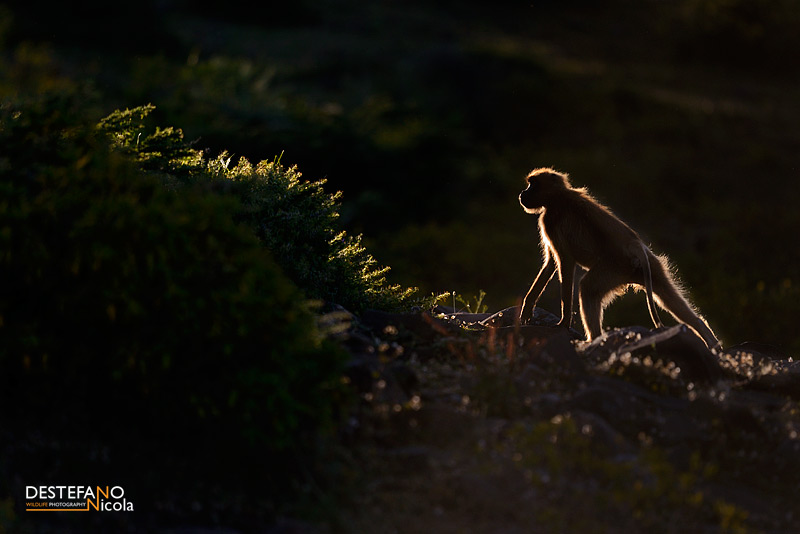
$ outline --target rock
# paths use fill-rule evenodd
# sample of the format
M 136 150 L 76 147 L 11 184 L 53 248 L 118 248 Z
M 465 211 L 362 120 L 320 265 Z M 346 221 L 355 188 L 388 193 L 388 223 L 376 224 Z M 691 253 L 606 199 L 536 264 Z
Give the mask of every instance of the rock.
M 459 332 L 459 327 L 436 317 L 427 312 L 417 313 L 394 313 L 372 310 L 366 310 L 359 318 L 359 323 L 379 337 L 388 337 L 394 339 L 411 339 L 418 342 L 431 343 L 441 336 L 454 335 Z
M 726 353 L 730 354 L 745 353 L 749 353 L 755 355 L 761 359 L 766 358 L 773 360 L 783 360 L 788 358 L 788 356 L 784 350 L 774 345 L 763 343 L 746 341 L 730 347 L 723 351 Z
M 458 324 L 463 325 L 476 325 L 481 324 L 481 322 L 493 315 L 490 313 L 472 313 L 457 311 L 450 307 L 442 306 L 436 306 L 432 311 L 433 315 L 443 315 L 449 320 L 454 321 Z
M 519 311 L 519 306 L 509 307 L 490 315 L 482 320 L 480 324 L 493 327 L 503 327 L 514 326 L 518 323 Z M 556 326 L 561 318 L 542 308 L 534 307 L 533 316 L 529 324 L 537 326 Z
M 495 328 L 522 327 L 520 328 L 537 327 L 543 327 L 556 328 L 560 320 L 559 317 L 542 308 L 534 307 L 533 316 L 530 322 L 524 325 L 518 324 L 519 306 L 513 306 L 500 311 L 485 318 L 479 324 L 489 327 Z M 568 331 L 571 339 L 582 340 L 583 335 L 571 327 Z
M 522 326 L 517 328 L 523 344 L 530 354 L 535 354 L 534 361 L 543 368 L 552 370 L 556 368 L 576 377 L 586 375 L 586 368 L 571 341 L 572 337 L 568 330 L 563 328 L 534 326 Z M 543 340 L 543 345 L 539 346 Z
M 776 374 L 769 374 L 757 377 L 746 384 L 746 388 L 791 398 L 796 401 L 800 401 L 800 369 L 796 370 L 785 370 Z
M 673 327 L 651 330 L 641 327 L 632 327 L 610 330 L 582 348 L 582 352 L 598 362 L 607 361 L 613 357 L 627 356 L 642 358 L 648 355 L 653 361 L 674 362 L 680 369 L 680 375 L 685 381 L 710 384 L 726 378 L 728 374 L 720 364 L 719 358 L 710 351 L 698 336 L 682 323 Z

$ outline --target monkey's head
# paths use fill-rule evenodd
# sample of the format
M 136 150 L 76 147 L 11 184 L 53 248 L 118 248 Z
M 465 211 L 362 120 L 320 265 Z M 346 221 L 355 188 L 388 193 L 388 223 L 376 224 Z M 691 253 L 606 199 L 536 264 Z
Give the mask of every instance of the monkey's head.
M 528 213 L 541 213 L 552 201 L 556 199 L 566 190 L 570 188 L 569 180 L 567 175 L 556 171 L 550 168 L 539 168 L 530 172 L 526 179 L 528 186 L 519 196 L 519 201 L 524 210 Z

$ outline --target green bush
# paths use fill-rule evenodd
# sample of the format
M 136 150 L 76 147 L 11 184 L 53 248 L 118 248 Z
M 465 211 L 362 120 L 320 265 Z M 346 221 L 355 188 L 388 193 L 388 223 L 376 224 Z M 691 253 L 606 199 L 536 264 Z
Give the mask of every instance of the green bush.
M 138 170 L 125 156 L 110 150 L 95 128 L 82 122 L 74 99 L 50 98 L 1 107 L 0 118 L 0 386 L 4 416 L 26 420 L 35 412 L 37 431 L 76 436 L 88 428 L 110 434 L 155 436 L 166 447 L 203 443 L 217 456 L 234 457 L 249 450 L 263 454 L 261 468 L 283 474 L 280 455 L 307 452 L 333 421 L 343 354 L 323 340 L 301 292 L 293 285 L 249 230 L 232 217 L 242 211 L 237 199 L 190 187 L 170 192 L 157 179 Z
M 141 169 L 149 173 L 159 174 L 165 179 L 187 181 L 203 170 L 202 152 L 193 149 L 184 141 L 182 131 L 171 127 L 163 129 L 158 127 L 151 133 L 145 128 L 144 120 L 156 108 L 151 104 L 132 109 L 118 110 L 101 120 L 97 127 L 110 137 L 114 145 L 133 158 Z
M 365 308 L 396 309 L 408 308 L 414 301 L 415 289 L 388 284 L 385 276 L 390 268 L 377 266 L 376 261 L 361 244 L 361 236 L 351 236 L 341 229 L 338 219 L 340 193 L 328 194 L 323 189 L 324 181 L 311 182 L 303 181 L 296 167 L 286 168 L 276 161 L 260 163 L 255 167 L 242 157 L 233 169 L 223 165 L 223 156 L 209 163 L 209 168 L 221 179 L 230 184 L 230 190 L 242 200 L 243 210 L 240 217 L 252 227 L 260 239 L 273 254 L 289 277 L 311 296 L 340 304 L 357 312 Z
M 237 213 L 237 220 L 245 222 L 271 252 L 286 274 L 310 297 L 336 303 L 354 311 L 360 311 L 366 308 L 404 309 L 417 302 L 413 296 L 417 289 L 388 284 L 386 279 L 387 267 L 380 267 L 361 243 L 361 236 L 349 236 L 338 221 L 341 193 L 327 194 L 324 189 L 325 180 L 313 182 L 303 181 L 296 167 L 285 167 L 278 161 L 263 161 L 254 166 L 244 158 L 232 165 L 232 157 L 224 153 L 213 159 L 205 160 L 199 151 L 191 150 L 185 142 L 181 131 L 171 128 L 150 130 L 144 120 L 155 108 L 151 105 L 112 113 L 100 122 L 100 128 L 108 134 L 120 149 L 136 158 L 144 169 L 157 174 L 170 186 L 177 187 L 183 184 L 203 184 L 225 194 L 232 194 L 241 201 L 241 208 Z

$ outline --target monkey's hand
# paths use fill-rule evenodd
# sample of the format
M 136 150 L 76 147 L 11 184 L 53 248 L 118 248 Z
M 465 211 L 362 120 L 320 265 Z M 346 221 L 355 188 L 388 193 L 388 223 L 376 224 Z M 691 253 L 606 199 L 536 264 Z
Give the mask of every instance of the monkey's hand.
M 558 322 L 556 326 L 558 327 L 567 328 L 567 329 L 571 328 L 571 322 L 569 319 L 562 317 L 560 321 Z

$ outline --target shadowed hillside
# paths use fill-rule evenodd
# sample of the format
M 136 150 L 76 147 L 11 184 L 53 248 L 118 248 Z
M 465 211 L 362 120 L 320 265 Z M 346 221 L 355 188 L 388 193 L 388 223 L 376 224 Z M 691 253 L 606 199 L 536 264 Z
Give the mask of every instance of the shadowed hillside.
M 362 233 L 379 260 L 393 266 L 395 280 L 430 291 L 485 292 L 493 308 L 514 304 L 537 269 L 532 220 L 521 213 L 515 199 L 526 171 L 545 164 L 570 173 L 575 183 L 586 186 L 674 261 L 693 297 L 723 338 L 767 339 L 797 349 L 797 340 L 780 325 L 797 311 L 797 248 L 786 245 L 796 225 L 798 115 L 796 77 L 798 11 L 792 2 L 689 0 L 668 3 L 614 1 L 600 8 L 584 2 L 400 4 L 388 1 L 364 5 L 343 1 L 295 3 L 292 8 L 260 10 L 247 5 L 228 4 L 225 16 L 181 2 L 146 2 L 134 10 L 104 6 L 89 17 L 77 12 L 38 9 L 35 2 L 15 10 L 5 41 L 18 69 L 29 74 L 48 59 L 57 73 L 92 84 L 103 111 L 153 102 L 159 123 L 179 124 L 198 146 L 259 160 L 283 153 L 309 177 L 327 178 L 329 189 L 345 191 L 343 217 L 350 230 Z M 638 319 L 642 310 L 624 301 L 609 312 L 611 324 L 625 325 Z M 115 26 L 121 29 L 109 47 L 102 41 Z M 78 32 L 88 26 L 102 26 L 107 33 Z M 49 48 L 31 47 L 30 42 L 49 42 Z

